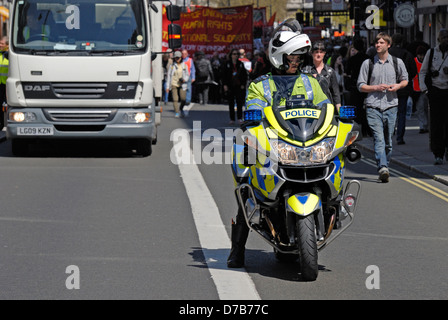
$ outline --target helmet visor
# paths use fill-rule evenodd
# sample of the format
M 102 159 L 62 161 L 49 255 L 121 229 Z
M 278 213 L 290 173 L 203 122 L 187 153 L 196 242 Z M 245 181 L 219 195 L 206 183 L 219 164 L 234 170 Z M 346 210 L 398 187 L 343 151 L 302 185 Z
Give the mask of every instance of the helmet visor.
M 274 35 L 278 33 L 276 32 L 283 31 L 291 31 L 299 34 L 302 32 L 302 28 L 299 22 L 296 20 L 292 18 L 289 18 L 277 26 L 273 33 Z

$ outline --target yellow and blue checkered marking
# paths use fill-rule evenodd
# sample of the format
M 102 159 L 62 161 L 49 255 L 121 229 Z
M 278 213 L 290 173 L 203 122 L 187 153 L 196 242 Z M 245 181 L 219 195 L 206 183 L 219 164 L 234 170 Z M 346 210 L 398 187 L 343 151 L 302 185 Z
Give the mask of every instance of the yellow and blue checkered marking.
M 287 210 L 295 213 L 299 215 L 306 216 L 311 214 L 322 207 L 322 204 L 320 199 L 317 195 L 309 193 L 302 193 L 291 196 L 287 201 L 288 206 Z

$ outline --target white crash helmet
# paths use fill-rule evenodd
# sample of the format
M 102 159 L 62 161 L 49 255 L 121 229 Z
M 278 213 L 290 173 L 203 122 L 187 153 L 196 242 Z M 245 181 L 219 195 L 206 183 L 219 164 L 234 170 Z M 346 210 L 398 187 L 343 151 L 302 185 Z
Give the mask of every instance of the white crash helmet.
M 296 54 L 302 55 L 308 53 L 311 47 L 311 41 L 307 35 L 301 33 L 302 29 L 299 22 L 296 20 L 291 18 L 284 21 L 274 30 L 273 36 L 269 43 L 269 58 L 271 63 L 275 68 L 283 70 L 286 69 L 284 57 L 287 55 Z

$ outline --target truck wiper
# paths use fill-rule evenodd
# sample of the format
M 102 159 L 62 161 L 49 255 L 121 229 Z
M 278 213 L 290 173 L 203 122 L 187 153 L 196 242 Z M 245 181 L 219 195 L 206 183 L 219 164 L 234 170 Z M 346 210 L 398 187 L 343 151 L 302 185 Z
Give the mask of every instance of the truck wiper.
M 88 52 L 90 52 L 90 55 L 101 55 L 105 54 L 113 56 L 122 56 L 126 55 L 126 51 L 122 50 L 92 50 Z
M 29 51 L 31 55 L 48 55 L 48 51 L 44 50 L 37 50 L 33 49 Z

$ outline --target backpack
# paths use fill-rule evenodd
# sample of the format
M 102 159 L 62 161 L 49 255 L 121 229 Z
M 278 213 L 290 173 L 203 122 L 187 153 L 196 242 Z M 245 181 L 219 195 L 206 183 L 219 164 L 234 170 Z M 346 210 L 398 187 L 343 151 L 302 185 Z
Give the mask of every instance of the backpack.
M 196 76 L 199 78 L 207 78 L 209 74 L 209 68 L 208 61 L 204 59 L 200 59 L 202 60 L 197 61 L 197 66 Z

